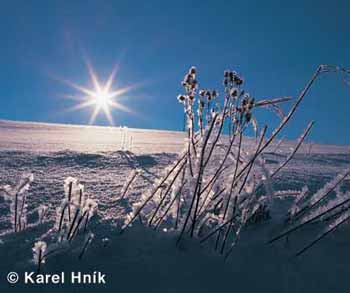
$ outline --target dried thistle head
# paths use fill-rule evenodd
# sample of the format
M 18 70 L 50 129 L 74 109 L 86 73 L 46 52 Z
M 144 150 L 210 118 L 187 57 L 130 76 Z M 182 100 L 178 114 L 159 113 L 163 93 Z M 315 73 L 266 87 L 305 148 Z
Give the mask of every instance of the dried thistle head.
M 206 95 L 206 90 L 200 90 L 199 93 L 200 96 L 203 97 Z
M 242 85 L 243 83 L 243 79 L 236 75 L 234 78 L 234 83 L 238 86 Z
M 186 98 L 184 95 L 178 95 L 178 97 L 177 98 L 180 103 L 184 103 Z
M 243 84 L 243 79 L 238 75 L 236 71 L 226 70 L 224 72 L 224 79 L 223 83 L 225 87 L 230 86 L 239 86 Z
M 190 102 L 193 102 L 195 97 L 193 96 L 195 95 L 188 95 L 188 98 Z
M 238 89 L 235 87 L 231 89 L 229 94 L 230 94 L 231 97 L 236 98 L 238 95 Z

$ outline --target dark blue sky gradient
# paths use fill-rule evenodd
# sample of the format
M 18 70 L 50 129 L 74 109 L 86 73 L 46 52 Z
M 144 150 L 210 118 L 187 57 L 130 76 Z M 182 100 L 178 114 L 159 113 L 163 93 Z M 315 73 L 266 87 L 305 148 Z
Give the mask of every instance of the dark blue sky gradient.
M 192 64 L 198 67 L 200 84 L 205 88 L 216 88 L 222 93 L 221 81 L 224 69 L 235 69 L 243 75 L 246 81 L 245 89 L 258 99 L 267 97 L 296 96 L 319 64 L 335 64 L 349 67 L 350 29 L 348 21 L 350 1 L 129 1 L 1 1 L 0 17 L 1 21 L 0 30 L 1 39 L 0 54 L 0 119 L 86 124 L 93 110 L 89 108 L 76 112 L 66 112 L 67 108 L 74 106 L 74 101 L 62 98 L 63 95 L 76 94 L 74 90 L 58 80 L 63 78 L 85 86 L 90 87 L 85 61 L 89 60 L 102 80 L 106 79 L 115 64 L 120 63 L 116 86 L 139 84 L 137 88 L 120 98 L 120 102 L 139 114 L 133 115 L 116 110 L 112 112 L 117 125 L 126 125 L 130 127 L 181 130 L 183 111 L 176 99 L 177 94 L 182 92 L 180 82 L 184 74 Z M 348 116 L 350 112 L 350 87 L 346 87 L 339 76 L 325 74 L 316 84 L 285 133 L 290 138 L 296 138 L 311 119 L 317 122 L 310 138 L 317 142 L 343 144 L 350 143 Z M 257 116 L 273 126 L 278 121 L 272 114 L 259 112 Z M 101 114 L 95 124 L 108 125 L 106 118 Z

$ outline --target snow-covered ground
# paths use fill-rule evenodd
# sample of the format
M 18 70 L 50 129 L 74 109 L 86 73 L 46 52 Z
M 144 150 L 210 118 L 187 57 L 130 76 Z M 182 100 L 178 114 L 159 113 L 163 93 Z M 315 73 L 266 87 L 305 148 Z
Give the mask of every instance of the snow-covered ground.
M 119 236 L 120 221 L 128 212 L 127 207 L 117 200 L 125 181 L 131 170 L 136 167 L 144 169 L 143 175 L 136 182 L 130 195 L 136 201 L 145 189 L 159 176 L 159 172 L 176 158 L 183 146 L 184 133 L 174 132 L 105 127 L 59 125 L 5 121 L 0 121 L 0 184 L 14 184 L 24 172 L 33 172 L 35 179 L 28 193 L 29 211 L 44 203 L 51 205 L 50 214 L 51 218 L 64 193 L 63 182 L 68 175 L 79 178 L 84 185 L 87 193 L 98 202 L 99 211 L 91 227 L 96 236 L 83 259 L 78 260 L 76 251 L 50 258 L 43 268 L 43 272 L 100 271 L 107 275 L 107 285 L 83 286 L 85 290 L 95 289 L 113 292 L 216 292 L 228 291 L 251 292 L 348 292 L 350 227 L 345 226 L 326 238 L 303 256 L 296 258 L 293 254 L 318 232 L 317 225 L 309 227 L 291 236 L 287 244 L 284 240 L 269 246 L 265 242 L 282 230 L 288 200 L 281 200 L 275 206 L 270 220 L 250 228 L 242 235 L 242 239 L 227 262 L 219 255 L 206 245 L 200 245 L 197 239 L 185 239 L 179 247 L 175 246 L 176 234 L 172 232 L 159 232 L 137 224 Z M 6 282 L 6 274 L 11 271 L 22 272 L 35 270 L 35 266 L 31 263 L 33 242 L 52 226 L 51 222 L 34 226 L 15 235 L 8 233 L 10 226 L 10 216 L 8 204 L 0 197 L 0 232 L 2 236 L 0 242 L 0 287 L 2 292 L 24 292 L 29 289 L 38 292 L 50 292 L 64 288 L 66 292 L 78 292 L 81 287 L 74 285 L 25 285 L 21 283 L 10 285 Z M 303 148 L 275 181 L 282 190 L 300 188 L 306 184 L 314 191 L 342 170 L 350 166 L 350 153 L 348 147 L 324 145 L 313 145 L 311 156 Z M 287 155 L 294 142 L 286 141 L 278 155 L 266 153 L 268 165 L 275 165 Z

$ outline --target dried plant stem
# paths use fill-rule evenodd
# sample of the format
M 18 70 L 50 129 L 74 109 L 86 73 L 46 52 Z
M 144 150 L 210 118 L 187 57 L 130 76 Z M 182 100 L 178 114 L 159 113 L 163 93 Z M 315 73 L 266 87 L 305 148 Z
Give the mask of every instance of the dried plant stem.
M 188 129 L 188 143 L 187 141 L 188 147 L 187 153 L 188 159 L 188 163 L 191 176 L 193 177 L 193 169 L 192 165 L 191 150 L 191 144 L 190 142 L 191 138 L 190 129 Z
M 155 217 L 164 201 L 165 200 L 167 195 L 171 189 L 174 183 L 178 177 L 182 170 L 185 166 L 186 164 L 186 160 L 179 168 L 179 169 L 175 174 L 174 179 L 173 177 L 165 192 L 163 196 L 155 210 L 152 216 L 149 221 L 149 226 L 151 226 Z
M 275 237 L 268 241 L 268 244 L 270 244 L 288 235 L 293 232 L 314 221 L 315 220 L 320 218 L 326 214 L 344 205 L 349 202 L 350 202 L 350 198 L 347 199 L 341 202 L 329 209 L 317 215 L 312 217 L 304 222 L 289 229 Z
M 226 168 L 228 168 L 229 167 L 224 168 L 224 165 L 227 160 L 229 155 L 230 155 L 232 149 L 236 136 L 237 135 L 233 135 L 230 139 L 230 143 L 224 156 L 224 157 L 216 171 L 209 181 L 201 191 L 201 194 L 205 192 L 207 189 L 208 188 L 214 184 L 217 179 Z
M 164 184 L 172 173 L 186 157 L 188 155 L 187 151 L 175 164 L 167 174 L 167 175 L 163 177 L 163 178 L 160 182 L 154 189 L 152 192 L 144 202 L 138 209 L 131 218 L 125 225 L 121 230 L 120 233 L 121 235 L 125 230 L 136 218 L 141 211 L 154 196 L 162 185 Z
M 225 220 L 227 212 L 231 198 L 234 186 L 234 183 L 236 180 L 237 173 L 239 165 L 239 162 L 241 154 L 241 150 L 243 134 L 242 128 L 240 128 L 239 135 L 239 142 L 238 146 L 237 157 L 235 166 L 233 179 L 231 184 L 230 189 L 229 196 L 227 200 L 223 216 L 223 220 Z
M 81 188 L 79 191 L 79 206 L 81 206 L 83 194 L 83 190 Z
M 77 234 L 79 230 L 79 228 L 82 222 L 85 217 L 88 217 L 88 211 L 85 211 L 80 217 L 78 221 L 76 226 L 74 228 L 74 230 L 73 230 L 69 239 L 69 241 L 72 241 L 73 239 Z
M 267 126 L 263 126 L 265 127 L 262 129 L 259 142 L 255 152 L 255 155 L 253 156 L 253 160 L 248 169 L 245 177 L 238 192 L 238 195 L 236 195 L 234 203 L 234 211 L 235 212 L 238 197 L 241 193 L 247 181 L 252 168 L 257 157 L 257 153 L 258 153 L 260 149 L 265 136 L 267 130 Z M 231 218 L 232 219 L 229 226 L 228 226 L 227 230 L 222 246 L 221 253 L 223 253 L 228 235 L 231 229 L 233 222 L 234 217 L 234 212 L 233 214 Z M 232 191 L 232 189 L 230 193 L 231 195 Z M 235 181 L 234 179 L 233 182 Z
M 203 110 L 204 109 L 200 108 L 202 110 L 198 110 L 199 127 L 199 131 L 201 136 L 203 136 Z
M 193 170 L 192 163 L 191 158 L 192 160 L 191 151 L 191 146 L 193 150 L 196 157 L 196 150 L 194 138 L 194 125 L 193 110 L 193 106 L 188 100 L 187 103 L 189 103 L 185 112 L 187 116 L 188 135 L 188 150 L 187 148 L 188 156 L 188 160 L 190 172 L 190 173 L 193 178 Z M 190 124 L 190 126 L 188 126 L 189 122 Z
M 238 153 L 237 156 L 235 167 L 234 176 L 231 184 L 230 189 L 229 195 L 227 200 L 226 203 L 223 216 L 222 218 L 223 222 L 226 218 L 227 211 L 230 203 L 234 186 L 233 184 L 234 184 L 237 174 L 238 167 L 240 158 L 241 149 L 243 133 L 242 128 L 240 128 L 239 135 Z M 217 249 L 221 236 L 221 230 L 219 230 L 219 232 L 217 235 L 215 246 L 215 250 Z M 227 231 L 229 231 L 231 225 L 229 225 L 229 227 Z M 242 116 L 241 119 L 242 121 Z
M 71 220 L 71 214 L 70 205 L 71 201 L 72 191 L 73 182 L 70 182 L 69 185 L 68 200 L 68 219 L 70 223 Z
M 18 212 L 18 193 L 16 193 L 15 196 L 15 205 L 14 209 L 15 209 L 14 226 L 14 232 L 17 232 L 17 226 L 18 214 L 17 216 Z
M 260 155 L 271 143 L 281 131 L 289 121 L 292 117 L 305 96 L 308 92 L 315 81 L 322 72 L 322 66 L 319 66 L 305 87 L 302 91 L 294 104 L 287 115 L 281 122 L 279 126 L 274 130 L 271 136 L 267 140 L 264 144 L 259 151 L 257 155 Z M 248 168 L 251 163 L 251 161 L 247 162 L 243 168 L 242 168 L 237 176 L 239 178 L 242 173 Z
M 60 233 L 62 229 L 64 216 L 65 211 L 68 205 L 65 205 L 62 210 L 61 213 L 59 224 L 58 231 L 58 233 Z
M 311 130 L 315 122 L 313 121 L 309 123 L 309 124 L 303 133 L 300 137 L 298 142 L 296 146 L 294 147 L 293 151 L 286 159 L 275 171 L 271 173 L 270 177 L 272 178 L 276 175 L 292 160 L 304 141 L 307 136 Z M 255 189 L 257 192 L 263 185 L 263 184 L 259 184 Z M 281 139 L 276 148 L 277 149 L 280 144 L 281 144 L 282 140 L 283 139 Z
M 20 212 L 18 217 L 19 227 L 19 231 L 23 230 L 24 229 L 26 228 L 22 226 L 22 220 L 24 209 L 25 204 L 26 200 L 26 195 L 23 195 L 22 198 L 22 200 Z
M 80 261 L 81 260 L 86 251 L 88 247 L 91 243 L 93 238 L 94 237 L 90 235 L 86 241 L 85 242 L 81 252 L 79 256 Z
M 207 210 L 207 207 L 204 208 L 204 206 L 207 200 L 207 198 L 210 194 L 210 190 L 207 194 L 206 198 L 204 200 L 200 209 L 199 210 L 198 214 L 199 216 L 197 217 L 201 217 L 203 213 L 204 214 Z M 210 201 L 212 201 L 218 198 L 226 189 L 227 188 L 223 188 L 220 190 L 211 197 Z
M 163 214 L 164 215 L 162 215 L 157 219 L 157 223 L 155 227 L 155 229 L 159 228 L 159 227 L 161 224 L 163 220 L 170 210 L 172 206 L 173 206 L 175 202 L 178 198 L 180 195 L 181 197 L 181 192 L 178 193 L 178 194 L 174 196 L 174 197 Z M 176 223 L 175 225 L 175 230 L 176 228 Z
M 41 269 L 42 255 L 42 249 L 40 248 L 38 257 L 37 272 L 38 273 L 39 273 Z
M 71 238 L 70 237 L 71 234 L 77 219 L 80 212 L 80 210 L 81 209 L 77 208 L 76 209 L 73 220 L 68 231 L 66 238 L 67 240 Z
M 202 189 L 201 191 L 201 195 L 209 188 L 210 188 L 208 192 L 213 188 L 214 184 L 221 174 L 231 166 L 224 166 L 226 167 L 222 167 L 220 171 L 216 174 L 214 174 L 214 175 Z
M 265 136 L 267 130 L 267 126 L 264 126 L 263 130 L 262 128 L 260 139 L 255 153 L 252 159 L 251 160 L 251 164 L 250 164 L 247 172 L 242 184 L 238 193 L 240 195 L 246 183 L 251 170 L 260 152 L 261 146 Z
M 272 105 L 289 101 L 291 100 L 291 97 L 281 97 L 283 98 L 278 98 L 267 100 L 259 101 L 254 104 L 255 107 L 258 107 Z
M 236 202 L 237 200 L 238 196 L 240 195 L 246 183 L 249 176 L 251 170 L 257 157 L 266 133 L 267 127 L 265 125 L 261 132 L 260 139 L 254 155 L 249 166 L 248 170 L 247 170 L 245 178 L 244 178 L 240 188 L 238 192 L 238 194 L 235 199 Z M 219 233 L 217 237 L 216 243 L 216 247 L 219 242 L 221 234 L 221 230 L 219 230 Z M 234 213 L 231 218 L 232 222 L 234 220 Z M 231 190 L 230 194 L 231 194 L 233 189 L 231 184 Z M 232 183 L 236 181 L 237 180 L 233 180 Z M 226 218 L 223 218 L 223 222 L 225 219 Z M 236 203 L 235 202 L 235 207 L 236 205 Z M 231 226 L 232 223 L 229 225 Z
M 184 185 L 184 174 L 186 169 L 184 167 L 182 170 L 183 173 L 181 181 L 181 185 L 179 190 L 177 194 L 174 197 L 163 214 L 164 215 L 160 216 L 157 220 L 157 223 L 155 227 L 155 229 L 159 228 L 163 220 L 170 210 L 177 200 L 178 203 L 176 215 L 175 225 L 175 229 L 177 229 L 179 216 L 180 210 L 180 201 L 182 192 Z
M 201 149 L 199 168 L 197 178 L 196 185 L 193 197 L 193 199 L 196 199 L 195 209 L 194 210 L 192 223 L 190 233 L 191 237 L 193 237 L 198 209 L 201 193 L 200 194 L 202 181 L 203 179 L 203 175 L 205 167 L 205 163 L 203 165 L 206 148 L 208 144 L 213 129 L 217 118 L 216 114 L 213 118 L 212 122 L 209 129 L 204 141 L 203 145 Z
M 350 209 L 350 205 L 348 206 L 343 207 L 345 206 L 343 206 L 340 211 L 338 211 L 335 213 L 326 217 L 325 219 L 322 219 L 322 221 L 327 222 L 335 218 L 339 215 L 343 213 L 345 211 L 349 209 Z
M 175 229 L 179 228 L 178 227 L 179 220 L 180 216 L 181 200 L 181 195 L 186 182 L 185 177 L 186 173 L 186 169 L 184 167 L 181 180 L 181 186 L 179 192 L 179 196 L 177 202 L 176 220 L 175 221 Z
M 207 145 L 210 135 L 215 124 L 215 122 L 217 118 L 217 112 L 212 119 L 208 133 L 206 137 L 205 136 L 205 141 L 202 147 L 201 154 L 201 160 L 199 170 L 198 172 L 196 185 L 189 209 L 186 216 L 185 221 L 182 228 L 179 236 L 177 240 L 177 244 L 180 242 L 183 235 L 186 229 L 187 224 L 191 215 L 192 210 L 194 205 L 199 185 L 199 183 L 201 180 L 201 174 L 203 166 L 203 157 L 206 145 Z
M 90 218 L 88 214 L 85 219 L 84 228 L 83 230 L 85 234 L 87 232 L 87 228 L 90 220 Z
M 221 224 L 216 227 L 204 237 L 200 240 L 200 243 L 204 243 L 206 241 L 212 236 L 216 234 L 216 232 L 217 232 L 224 227 L 230 223 L 234 217 L 231 217 L 231 218 L 227 220 Z
M 293 151 L 281 165 L 270 175 L 272 179 L 272 177 L 273 177 L 283 168 L 292 160 L 294 156 L 297 152 L 307 136 L 311 130 L 315 122 L 313 121 L 311 122 L 310 122 L 306 129 L 300 138 L 297 145 L 296 146 Z
M 333 227 L 322 234 L 309 244 L 299 251 L 296 255 L 297 256 L 301 255 L 313 246 L 323 238 L 327 236 L 329 234 L 335 230 L 343 224 L 347 222 L 350 218 L 350 215 L 349 215 L 343 219 L 343 220 Z
M 294 216 L 294 220 L 295 219 L 299 218 L 302 214 L 311 209 L 328 196 L 350 173 L 350 170 L 346 172 L 342 175 L 328 191 L 327 193 L 322 196 L 313 203 L 309 205 L 307 205 L 296 213 Z
M 222 133 L 222 130 L 224 125 L 227 108 L 227 107 L 229 103 L 229 96 L 225 97 L 224 107 L 222 111 L 222 114 L 219 129 L 215 138 L 215 139 L 211 145 L 210 149 L 209 150 L 207 158 L 204 164 L 204 167 L 206 167 L 209 162 L 216 145 Z
M 119 198 L 122 199 L 123 199 L 127 193 L 131 185 L 136 178 L 138 174 L 136 171 L 134 175 L 133 173 L 132 179 L 131 177 L 129 181 L 128 181 L 126 186 L 121 197 Z
M 284 140 L 284 137 L 282 137 L 275 146 L 274 150 L 271 152 L 276 153 L 278 149 L 279 149 L 282 144 Z
M 230 232 L 233 226 L 234 217 L 231 217 L 231 220 L 225 234 L 222 244 L 220 252 L 222 255 L 225 249 L 225 246 Z M 234 216 L 236 212 L 237 200 L 238 196 L 235 196 L 234 201 L 232 215 Z

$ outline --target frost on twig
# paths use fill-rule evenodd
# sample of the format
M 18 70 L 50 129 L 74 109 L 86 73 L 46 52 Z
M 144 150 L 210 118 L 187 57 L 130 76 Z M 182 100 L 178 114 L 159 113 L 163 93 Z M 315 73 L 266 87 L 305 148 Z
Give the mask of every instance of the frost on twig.
M 47 247 L 47 246 L 46 242 L 42 241 L 39 241 L 35 243 L 33 249 L 32 247 L 33 255 L 33 261 L 37 266 L 37 272 L 40 272 L 41 264 L 45 263 L 45 254 Z
M 142 174 L 142 170 L 140 169 L 136 169 L 131 171 L 125 183 L 122 188 L 121 193 L 120 199 L 123 199 L 127 194 L 127 193 L 132 186 L 132 185 L 139 175 Z
M 270 244 L 300 229 L 305 226 L 318 220 L 322 220 L 326 217 L 329 219 L 335 218 L 334 222 L 331 222 L 322 234 L 308 246 L 297 254 L 298 256 L 311 247 L 328 234 L 335 230 L 340 225 L 346 222 L 348 218 L 347 218 L 350 201 L 350 193 L 348 192 L 344 193 L 339 191 L 339 187 L 350 174 L 350 170 L 348 169 L 339 174 L 310 197 L 305 197 L 307 190 L 296 199 L 289 213 L 289 219 L 293 219 L 291 226 L 283 232 L 269 241 Z
M 73 240 L 77 238 L 77 235 L 81 232 L 87 235 L 92 235 L 88 228 L 90 220 L 96 212 L 97 208 L 97 202 L 87 196 L 84 190 L 84 186 L 80 183 L 78 179 L 71 177 L 67 177 L 64 182 L 64 196 L 59 206 L 56 210 L 56 217 L 54 227 L 40 238 L 47 238 L 49 235 L 50 243 L 47 247 L 47 252 L 43 255 L 43 259 L 58 253 L 69 250 Z M 39 220 L 42 220 L 42 215 L 45 214 L 47 207 L 44 206 L 39 209 Z M 86 244 L 84 241 L 83 247 L 86 251 Z M 89 241 L 91 242 L 93 237 Z
M 7 185 L 0 187 L 0 191 L 3 190 L 5 200 L 10 201 L 10 208 L 12 220 L 11 222 L 12 226 L 14 232 L 18 232 L 24 230 L 27 225 L 27 213 L 28 209 L 27 200 L 27 191 L 29 190 L 30 186 L 34 179 L 34 175 L 31 173 L 23 174 L 17 185 L 13 186 Z
M 256 141 L 252 151 L 245 148 L 244 137 L 246 130 L 251 127 L 256 134 L 257 138 L 259 123 L 254 115 L 254 111 L 256 107 L 279 109 L 278 104 L 290 101 L 290 98 L 284 98 L 257 100 L 243 89 L 244 80 L 237 72 L 230 70 L 225 71 L 223 83 L 224 87 L 222 96 L 215 90 L 201 89 L 198 80 L 198 73 L 196 67 L 191 67 L 182 82 L 184 93 L 178 96 L 178 101 L 183 105 L 186 123 L 186 138 L 183 151 L 176 162 L 164 170 L 164 176 L 155 182 L 154 187 L 142 195 L 139 201 L 135 203 L 125 220 L 121 233 L 138 218 L 142 217 L 147 220 L 148 224 L 156 229 L 161 227 L 167 229 L 171 228 L 179 231 L 178 244 L 185 235 L 194 236 L 202 235 L 207 231 L 213 229 L 214 233 L 209 235 L 217 235 L 217 244 L 221 243 L 221 251 L 225 251 L 226 243 L 236 243 L 242 230 L 247 225 L 264 219 L 268 213 L 268 202 L 272 200 L 274 192 L 272 186 L 271 170 L 265 170 L 265 164 L 259 162 L 263 161 L 263 151 L 270 145 L 292 116 L 297 106 L 296 104 L 289 113 L 281 115 L 281 123 L 269 139 L 265 139 L 267 127 L 263 127 L 260 136 Z M 268 196 L 263 197 L 257 193 L 257 188 L 261 185 L 265 186 L 265 192 Z M 129 183 L 134 177 L 133 173 L 125 185 L 124 191 L 128 189 Z M 229 135 L 225 136 L 224 131 L 227 126 Z

